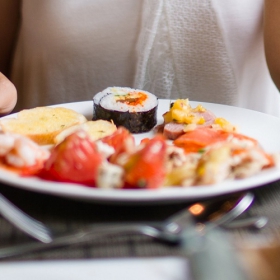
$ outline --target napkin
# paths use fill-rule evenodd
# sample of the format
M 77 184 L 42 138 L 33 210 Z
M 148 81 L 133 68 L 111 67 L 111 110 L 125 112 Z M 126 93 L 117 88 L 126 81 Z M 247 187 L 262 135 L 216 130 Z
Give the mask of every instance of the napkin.
M 179 257 L 161 257 L 157 258 L 137 258 L 82 260 L 77 260 L 41 261 L 6 262 L 0 263 L 0 280 L 28 280 L 32 279 L 49 280 L 93 280 L 91 279 L 100 280 L 144 280 L 192 280 L 187 260 Z

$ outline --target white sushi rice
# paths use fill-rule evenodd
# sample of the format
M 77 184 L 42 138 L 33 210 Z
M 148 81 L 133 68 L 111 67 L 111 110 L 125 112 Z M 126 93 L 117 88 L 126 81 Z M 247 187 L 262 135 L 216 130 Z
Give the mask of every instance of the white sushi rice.
M 156 107 L 158 103 L 157 97 L 153 94 L 146 91 L 131 88 L 127 87 L 109 87 L 104 90 L 96 94 L 93 99 L 94 103 L 108 110 L 113 110 L 123 112 L 143 112 L 148 111 Z M 119 101 L 120 97 L 124 97 L 129 94 L 135 94 L 139 93 L 144 94 L 148 97 L 145 101 L 141 102 L 143 104 L 134 105 L 130 105 L 124 102 Z

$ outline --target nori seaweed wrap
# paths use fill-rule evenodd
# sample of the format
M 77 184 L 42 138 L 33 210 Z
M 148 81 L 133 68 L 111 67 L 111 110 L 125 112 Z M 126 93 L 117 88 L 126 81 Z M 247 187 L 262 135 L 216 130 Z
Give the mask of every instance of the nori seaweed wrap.
M 111 120 L 118 126 L 122 126 L 128 129 L 132 133 L 141 133 L 149 131 L 157 124 L 157 114 L 158 100 L 156 96 L 146 91 L 139 90 L 126 87 L 110 87 L 95 95 L 93 99 L 93 120 L 101 119 L 111 121 Z

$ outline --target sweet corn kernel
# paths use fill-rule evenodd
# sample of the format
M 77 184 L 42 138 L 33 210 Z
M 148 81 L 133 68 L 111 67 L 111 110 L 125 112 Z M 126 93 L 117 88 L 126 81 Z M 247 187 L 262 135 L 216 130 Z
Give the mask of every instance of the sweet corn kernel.
M 197 107 L 192 110 L 195 112 L 204 112 L 207 110 L 200 104 L 198 105 L 197 106 Z
M 177 109 L 173 109 L 172 112 L 172 119 L 175 120 L 180 123 L 183 123 L 185 118 L 187 117 L 187 113 L 182 110 Z
M 172 116 L 172 115 L 171 111 L 166 112 L 164 115 L 163 113 L 164 123 L 169 123 L 173 121 Z

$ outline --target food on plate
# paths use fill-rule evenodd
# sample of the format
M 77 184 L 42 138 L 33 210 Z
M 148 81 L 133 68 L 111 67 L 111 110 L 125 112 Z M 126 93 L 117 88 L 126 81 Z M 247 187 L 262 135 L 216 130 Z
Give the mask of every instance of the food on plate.
M 122 128 L 118 128 L 118 133 L 113 134 L 106 140 L 93 141 L 87 132 L 83 130 L 75 132 L 65 138 L 65 140 L 52 149 L 50 157 L 46 162 L 41 174 L 41 178 L 63 182 L 68 182 L 79 183 L 93 187 L 106 188 L 140 188 L 147 189 L 158 188 L 163 184 L 165 177 L 166 165 L 165 167 L 167 143 L 161 135 L 156 136 L 138 147 L 132 150 L 131 147 L 135 147 L 133 142 L 129 141 L 123 146 L 124 141 L 121 142 L 115 141 L 126 135 L 130 140 L 130 135 L 126 134 L 126 129 Z M 121 158 L 112 163 L 111 156 L 118 150 L 117 157 Z
M 94 120 L 101 119 L 112 121 L 118 126 L 122 126 L 128 129 L 132 133 L 141 133 L 149 131 L 157 124 L 157 114 L 158 100 L 156 96 L 146 91 L 124 87 L 108 87 L 94 96 L 93 101 L 93 112 L 94 110 L 93 118 Z
M 236 131 L 236 127 L 231 124 L 223 118 L 216 118 L 215 114 L 205 108 L 201 104 L 192 109 L 188 99 L 177 99 L 176 101 L 172 102 L 170 106 L 170 110 L 166 112 L 163 116 L 164 120 L 163 129 L 163 133 L 168 139 L 173 140 L 184 134 L 184 133 L 197 127 L 212 126 L 221 129 L 225 131 Z
M 18 113 L 16 118 L 5 118 L 1 119 L 0 124 L 2 131 L 7 132 L 11 132 L 24 135 L 28 137 L 37 143 L 41 145 L 47 145 L 54 144 L 54 138 L 63 130 L 69 127 L 74 125 L 83 123 L 87 121 L 85 116 L 73 110 L 61 107 L 35 107 L 37 108 L 23 110 Z
M 78 183 L 93 187 L 106 188 L 120 188 L 123 184 L 123 169 L 119 166 L 110 163 L 108 159 L 114 152 L 114 148 L 111 146 L 104 143 L 100 140 L 94 141 L 85 130 L 79 130 L 69 135 L 59 144 L 52 149 L 51 154 L 40 174 L 41 177 L 45 179 L 63 182 Z
M 186 153 L 194 152 L 198 152 L 202 149 L 218 142 L 222 142 L 229 141 L 233 139 L 237 140 L 242 140 L 245 142 L 250 142 L 254 145 L 258 145 L 258 142 L 256 140 L 242 134 L 234 132 L 228 132 L 223 130 L 217 129 L 210 127 L 197 127 L 194 129 L 186 132 L 173 141 L 174 145 L 183 148 Z
M 29 175 L 33 175 L 42 170 L 45 162 L 48 158 L 50 156 L 50 152 L 46 149 L 40 146 L 30 139 L 26 137 L 19 134 L 9 133 L 0 133 L 0 166 L 7 170 L 12 171 L 25 176 Z
M 166 177 L 165 185 L 190 186 L 208 185 L 222 182 L 227 179 L 239 179 L 249 177 L 267 168 L 278 165 L 278 155 L 267 154 L 258 144 L 256 140 L 250 138 L 236 133 L 229 133 L 218 140 L 212 141 L 212 135 L 208 133 L 210 129 L 206 127 L 204 128 L 197 128 L 200 136 L 202 130 L 207 130 L 207 135 L 210 135 L 209 145 L 201 146 L 194 145 L 195 149 L 189 148 L 188 143 L 192 146 L 192 142 L 183 142 L 186 146 L 182 144 L 179 147 L 175 145 L 175 147 L 184 151 L 180 157 L 180 161 L 177 160 L 177 164 L 170 167 Z
M 133 188 L 156 189 L 162 186 L 165 179 L 166 172 L 167 170 L 166 165 L 167 147 L 167 143 L 161 135 L 157 135 L 148 141 L 143 142 L 140 149 L 133 153 L 129 155 L 123 165 L 124 173 L 124 181 L 129 187 Z
M 67 128 L 54 137 L 55 144 L 48 148 L 39 145 L 26 136 L 3 131 L 0 135 L 0 166 L 23 176 L 36 176 L 45 180 L 80 184 L 90 187 L 105 189 L 157 189 L 163 187 L 196 187 L 217 184 L 227 180 L 236 180 L 252 176 L 266 169 L 279 166 L 279 153 L 271 154 L 265 152 L 256 139 L 250 137 L 237 132 L 236 127 L 224 119 L 219 118 L 199 105 L 195 108 L 190 108 L 188 100 L 175 100 L 170 110 L 164 114 L 164 124 L 177 123 L 185 126 L 184 132 L 171 141 L 166 137 L 166 133 L 155 133 L 149 138 L 142 139 L 137 145 L 134 136 L 128 129 L 122 126 L 116 126 L 114 122 L 105 120 L 87 121 Z
M 42 172 L 42 176 L 56 181 L 79 183 L 87 185 L 95 185 L 97 177 L 98 169 L 103 160 L 103 156 L 98 150 L 96 143 L 90 137 L 90 135 L 83 130 L 77 131 L 68 136 L 59 144 L 52 149 L 51 154 L 45 164 L 44 170 Z
M 223 132 L 223 136 L 214 141 L 208 127 L 202 127 L 196 128 L 201 136 L 201 131 L 205 130 L 204 141 L 209 137 L 210 140 L 206 146 L 200 146 L 199 149 L 188 151 L 182 146 L 178 146 L 166 141 L 163 135 L 157 134 L 153 137 L 142 141 L 139 145 L 135 145 L 131 134 L 125 128 L 119 127 L 116 132 L 107 137 L 94 141 L 86 131 L 77 131 L 70 135 L 52 150 L 43 170 L 43 178 L 57 181 L 78 183 L 93 187 L 103 188 L 134 189 L 155 189 L 165 186 L 192 186 L 209 185 L 222 182 L 227 179 L 231 180 L 249 177 L 264 169 L 277 165 L 277 158 L 263 151 L 256 140 L 237 133 Z
M 46 180 L 83 184 L 87 186 L 108 189 L 116 188 L 121 189 L 156 189 L 161 187 L 210 185 L 228 180 L 244 178 L 254 175 L 266 168 L 277 166 L 279 155 L 266 154 L 256 140 L 236 133 L 226 133 L 217 141 L 212 141 L 213 136 L 209 131 L 209 127 L 196 128 L 201 135 L 201 129 L 206 131 L 205 135 L 210 135 L 210 142 L 205 146 L 200 146 L 199 149 L 188 151 L 183 146 L 177 146 L 165 139 L 163 135 L 157 134 L 151 138 L 143 140 L 139 145 L 135 145 L 133 135 L 125 128 L 119 127 L 113 134 L 94 141 L 86 130 L 78 130 L 67 136 L 62 142 L 48 150 L 24 136 L 7 133 L 0 134 L 0 150 L 1 166 L 25 176 L 34 175 Z
M 110 135 L 116 131 L 117 129 L 116 125 L 112 122 L 103 120 L 97 120 L 95 121 L 88 121 L 84 123 L 80 124 L 74 125 L 63 130 L 58 134 L 54 137 L 54 141 L 56 145 L 57 144 L 61 142 L 69 135 L 76 131 L 80 130 L 84 130 L 89 133 L 89 134 L 92 139 L 93 140 L 97 140 Z
M 114 133 L 108 136 L 104 137 L 101 141 L 114 149 L 114 153 L 110 154 L 109 161 L 112 163 L 121 165 L 124 160 L 126 159 L 127 155 L 129 155 L 134 152 L 136 148 L 135 144 L 135 140 L 133 136 L 127 129 L 123 127 L 119 127 Z

